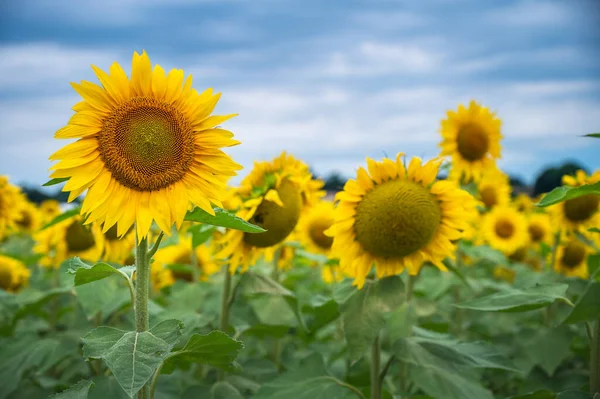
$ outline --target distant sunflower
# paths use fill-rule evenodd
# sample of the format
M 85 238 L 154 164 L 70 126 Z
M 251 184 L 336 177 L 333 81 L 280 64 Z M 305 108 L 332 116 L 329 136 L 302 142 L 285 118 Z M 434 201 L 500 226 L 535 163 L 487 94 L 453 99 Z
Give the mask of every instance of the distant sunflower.
M 117 226 L 115 225 L 102 234 L 104 234 L 104 249 L 102 259 L 107 262 L 111 262 L 121 264 L 123 264 L 132 253 L 135 246 L 135 234 L 132 227 L 124 236 L 120 237 L 117 234 Z
M 44 255 L 40 263 L 43 267 L 58 268 L 63 261 L 71 257 L 77 256 L 84 260 L 94 262 L 100 259 L 104 249 L 104 243 L 105 239 L 98 224 L 85 225 L 81 216 L 73 216 L 50 227 L 35 234 L 34 238 L 36 242 L 34 249 L 36 253 Z
M 590 251 L 586 245 L 574 238 L 572 238 L 559 246 L 557 250 L 555 263 L 553 267 L 555 271 L 569 277 L 576 277 L 584 279 L 587 279 L 589 275 L 587 264 L 587 258 Z
M 528 230 L 531 243 L 535 245 L 538 245 L 542 243 L 550 243 L 553 230 L 551 223 L 550 216 L 544 213 L 531 213 L 528 217 Z
M 150 275 L 150 279 L 152 287 L 154 291 L 159 291 L 166 287 L 172 286 L 175 282 L 175 277 L 172 271 L 161 264 L 155 262 L 151 264 Z
M 241 205 L 235 215 L 267 230 L 263 233 L 246 233 L 235 230 L 228 230 L 224 236 L 218 240 L 223 247 L 215 256 L 224 259 L 229 258 L 230 272 L 234 273 L 240 266 L 244 272 L 262 256 L 267 255 L 271 252 L 291 234 L 296 226 L 304 207 L 312 205 L 325 194 L 321 189 L 324 183 L 313 179 L 308 167 L 305 163 L 284 152 L 280 156 L 269 162 L 256 162 L 252 171 L 242 182 L 240 187 L 237 191 Z
M 324 234 L 324 231 L 331 227 L 334 221 L 334 206 L 332 202 L 328 201 L 320 201 L 314 206 L 307 209 L 301 216 L 297 229 L 300 240 L 304 245 L 307 251 L 324 255 L 328 255 L 334 239 Z
M 198 275 L 201 280 L 205 281 L 210 276 L 216 273 L 221 269 L 220 265 L 213 260 L 209 248 L 204 245 L 200 245 L 193 249 L 191 237 L 187 236 L 180 236 L 177 244 L 167 246 L 158 250 L 154 257 L 155 262 L 164 266 L 175 265 L 183 265 L 196 266 L 199 272 Z M 173 278 L 189 281 L 193 281 L 193 274 L 180 271 L 172 271 Z
M 23 198 L 19 188 L 9 183 L 7 176 L 0 176 L 0 239 L 4 238 L 7 234 L 16 228 L 17 223 L 22 216 L 21 213 Z
M 184 71 L 173 69 L 168 74 L 157 64 L 153 70 L 148 54 L 133 54 L 131 79 L 116 61 L 110 68 L 109 74 L 93 66 L 102 86 L 86 81 L 71 85 L 84 99 L 73 108 L 76 113 L 66 126 L 56 132 L 55 137 L 61 139 L 79 139 L 51 155 L 50 160 L 61 160 L 52 166 L 51 178 L 69 178 L 62 191 L 70 191 L 69 202 L 88 189 L 81 211 L 87 218 L 88 223 L 97 222 L 106 231 L 117 223 L 117 236 L 123 236 L 135 222 L 139 237 L 146 237 L 153 219 L 166 234 L 170 233 L 173 223 L 180 227 L 190 203 L 214 215 L 212 204 L 221 206 L 227 180 L 242 168 L 219 148 L 238 145 L 231 132 L 214 127 L 236 115 L 210 116 L 220 96 L 209 89 L 200 94 L 192 86 L 191 75 L 184 81 Z
M 25 199 L 21 203 L 20 218 L 16 222 L 18 230 L 19 230 L 28 234 L 32 234 L 36 232 L 41 226 L 42 216 L 36 205 Z
M 529 248 L 527 245 L 523 245 L 516 250 L 509 254 L 508 257 L 511 261 L 516 262 L 523 263 L 528 258 L 529 254 Z
M 516 272 L 515 270 L 505 266 L 495 266 L 493 272 L 494 277 L 498 279 L 503 280 L 511 284 L 514 282 L 516 276 Z
M 498 169 L 492 169 L 492 170 L 484 173 L 477 185 L 478 189 L 478 198 L 483 206 L 487 209 L 490 209 L 496 206 L 507 206 L 510 200 L 511 188 L 508 177 Z
M 486 108 L 471 100 L 468 109 L 460 104 L 457 111 L 447 111 L 447 119 L 441 121 L 441 133 L 443 140 L 440 145 L 442 156 L 452 156 L 452 168 L 450 174 L 454 179 L 464 179 L 464 181 L 479 180 L 484 171 L 495 167 L 495 159 L 500 158 L 501 148 L 500 143 L 501 137 L 501 120 Z
M 530 212 L 535 206 L 533 201 L 531 197 L 530 196 L 526 194 L 520 193 L 512 201 L 513 205 L 519 212 L 526 213 Z
M 527 222 L 524 216 L 515 209 L 507 207 L 496 207 L 483 217 L 481 228 L 483 237 L 492 247 L 501 251 L 508 255 L 513 253 L 523 246 L 527 244 L 529 239 L 527 228 Z
M 461 238 L 474 209 L 474 199 L 451 181 L 435 181 L 441 160 L 433 160 L 422 165 L 420 158 L 414 157 L 406 170 L 399 153 L 395 161 L 385 158 L 380 162 L 367 158 L 368 172 L 362 166 L 358 170 L 356 180 L 349 180 L 335 198 L 339 201 L 335 210 L 334 223 L 324 234 L 334 237 L 331 252 L 333 257 L 339 258 L 341 271 L 354 278 L 354 285 L 361 289 L 373 265 L 379 278 L 401 273 L 406 267 L 411 275 L 416 275 L 424 262 L 429 261 L 442 270 L 448 270 L 442 262 L 446 257 L 453 257 L 456 247 L 455 241 Z
M 55 200 L 45 200 L 39 205 L 39 209 L 41 217 L 42 225 L 44 225 L 48 223 L 61 213 L 60 203 Z
M 16 259 L 2 255 L 0 255 L 0 288 L 6 291 L 15 292 L 19 290 L 27 284 L 31 273 L 29 269 L 20 261 Z
M 564 226 L 567 232 L 580 232 L 586 235 L 589 228 L 600 226 L 600 195 L 596 194 L 588 194 L 580 197 L 570 199 L 552 206 L 550 211 L 557 226 Z M 563 184 L 574 187 L 578 187 L 582 185 L 595 183 L 600 181 L 600 170 L 588 177 L 584 171 L 578 170 L 575 177 L 571 176 L 563 176 Z

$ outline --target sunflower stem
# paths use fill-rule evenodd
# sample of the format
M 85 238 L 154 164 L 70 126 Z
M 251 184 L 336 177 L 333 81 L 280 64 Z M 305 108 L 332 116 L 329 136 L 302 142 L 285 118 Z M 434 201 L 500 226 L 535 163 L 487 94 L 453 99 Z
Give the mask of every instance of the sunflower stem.
M 561 232 L 559 230 L 558 232 L 554 234 L 554 239 L 551 251 L 551 259 L 550 263 L 547 268 L 548 270 L 552 270 L 556 262 L 556 258 L 558 246 L 559 245 L 560 237 Z
M 381 392 L 380 367 L 381 358 L 380 338 L 378 334 L 374 340 L 371 349 L 371 399 L 381 399 Z
M 408 385 L 408 366 L 406 362 L 399 360 L 399 386 L 400 394 L 403 395 L 406 393 Z M 410 275 L 409 273 L 406 290 L 405 297 L 406 304 L 410 303 L 412 299 L 414 289 L 414 285 L 419 275 Z
M 226 263 L 223 267 L 223 289 L 221 301 L 220 324 L 220 330 L 226 334 L 229 327 L 229 312 L 231 304 L 230 296 L 232 276 Z M 220 370 L 219 375 L 219 380 L 224 380 L 225 376 L 225 372 Z
M 148 239 L 145 237 L 140 240 L 136 230 L 136 251 L 135 255 L 136 273 L 135 296 L 135 308 L 136 332 L 143 332 L 149 330 L 148 303 L 150 276 L 150 254 L 148 250 Z M 145 385 L 138 393 L 138 399 L 149 399 L 149 386 Z
M 591 345 L 590 358 L 590 393 L 595 394 L 600 392 L 600 319 L 596 321 L 595 326 L 593 333 Z

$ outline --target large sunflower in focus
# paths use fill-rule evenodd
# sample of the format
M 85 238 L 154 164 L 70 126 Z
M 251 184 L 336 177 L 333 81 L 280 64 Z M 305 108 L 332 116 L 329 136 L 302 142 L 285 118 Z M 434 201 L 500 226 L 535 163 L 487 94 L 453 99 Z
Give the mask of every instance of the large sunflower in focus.
M 0 239 L 4 238 L 6 235 L 16 227 L 17 223 L 21 217 L 21 211 L 23 200 L 23 198 L 19 188 L 9 183 L 7 176 L 0 176 Z
M 203 245 L 199 245 L 193 250 L 191 237 L 187 236 L 180 236 L 178 244 L 167 246 L 158 250 L 154 257 L 156 263 L 165 267 L 169 265 L 185 265 L 197 267 L 199 278 L 204 281 L 211 275 L 217 273 L 220 269 L 220 265 L 215 262 L 212 258 L 209 248 Z M 189 281 L 193 281 L 193 274 L 180 271 L 172 271 L 173 278 Z
M 500 158 L 501 147 L 500 143 L 501 137 L 501 120 L 487 108 L 482 106 L 472 100 L 467 109 L 460 104 L 457 111 L 448 110 L 446 119 L 441 121 L 441 133 L 443 140 L 440 145 L 442 155 L 452 156 L 452 166 L 450 176 L 456 179 L 463 179 L 468 182 L 473 179 L 479 180 L 484 171 L 495 167 L 495 159 Z
M 483 206 L 487 209 L 490 209 L 496 206 L 505 206 L 509 203 L 510 199 L 511 188 L 508 177 L 498 169 L 492 169 L 492 170 L 485 172 L 477 185 L 478 189 L 478 198 Z
M 240 267 L 244 271 L 260 257 L 271 251 L 271 252 L 289 236 L 297 225 L 303 208 L 312 205 L 325 194 L 321 189 L 324 183 L 313 179 L 308 167 L 305 163 L 284 152 L 278 157 L 269 162 L 256 162 L 252 171 L 242 182 L 237 192 L 241 204 L 236 213 L 237 216 L 263 228 L 268 231 L 261 233 L 246 233 L 235 230 L 229 230 L 218 242 L 223 248 L 215 255 L 219 258 L 229 258 L 230 269 L 232 273 Z M 236 201 L 230 201 L 233 205 Z
M 19 260 L 2 255 L 0 255 L 0 289 L 11 292 L 15 292 L 27 284 L 31 273 L 29 269 L 21 262 Z
M 552 206 L 550 210 L 556 225 L 565 227 L 567 232 L 573 232 L 577 231 L 586 234 L 589 228 L 600 226 L 600 195 L 596 194 L 589 194 L 579 197 L 570 199 Z M 563 176 L 563 184 L 574 187 L 578 187 L 583 185 L 596 183 L 600 181 L 600 171 L 597 171 L 588 177 L 584 171 L 580 170 L 576 172 L 576 176 Z
M 557 250 L 555 263 L 553 266 L 555 271 L 569 277 L 578 277 L 586 280 L 589 276 L 587 262 L 587 258 L 590 252 L 589 248 L 584 244 L 575 238 L 573 237 L 560 245 Z
M 333 242 L 332 238 L 324 234 L 325 230 L 330 228 L 334 221 L 334 206 L 332 202 L 326 201 L 320 201 L 314 206 L 307 209 L 302 215 L 298 224 L 297 230 L 300 240 L 304 245 L 307 251 L 324 255 L 328 255 Z
M 483 217 L 481 228 L 483 237 L 492 247 L 501 251 L 508 255 L 513 254 L 528 243 L 529 239 L 527 227 L 527 222 L 524 216 L 513 208 L 507 207 L 496 207 Z
M 127 77 L 120 65 L 115 62 L 107 73 L 93 66 L 102 86 L 86 81 L 71 84 L 84 100 L 73 107 L 76 113 L 66 126 L 56 132 L 55 137 L 61 139 L 79 139 L 51 155 L 50 159 L 60 161 L 52 166 L 52 178 L 69 178 L 62 191 L 70 191 L 69 202 L 87 190 L 81 213 L 87 215 L 86 223 L 98 222 L 106 231 L 117 223 L 117 236 L 123 236 L 135 222 L 139 237 L 146 237 L 153 220 L 168 235 L 174 222 L 179 228 L 191 203 L 214 215 L 211 203 L 220 206 L 225 191 L 226 181 L 242 168 L 219 148 L 238 145 L 231 132 L 215 127 L 235 115 L 210 116 L 220 96 L 209 89 L 200 94 L 192 86 L 191 75 L 184 80 L 184 71 L 173 69 L 168 74 L 157 64 L 153 70 L 148 54 L 133 54 L 131 78 Z
M 429 261 L 442 270 L 447 270 L 442 261 L 447 257 L 453 257 L 456 248 L 455 241 L 461 238 L 475 209 L 473 198 L 451 181 L 435 181 L 441 161 L 435 160 L 422 165 L 419 158 L 413 158 L 406 170 L 401 158 L 402 154 L 398 154 L 396 161 L 384 158 L 380 163 L 367 158 L 368 171 L 361 167 L 358 171 L 356 180 L 349 180 L 336 198 L 339 202 L 335 210 L 334 223 L 325 233 L 334 238 L 331 251 L 333 257 L 339 258 L 341 271 L 354 278 L 354 284 L 361 289 L 371 269 L 375 265 L 377 277 L 399 274 L 406 268 L 411 275 L 416 275 L 424 262 Z

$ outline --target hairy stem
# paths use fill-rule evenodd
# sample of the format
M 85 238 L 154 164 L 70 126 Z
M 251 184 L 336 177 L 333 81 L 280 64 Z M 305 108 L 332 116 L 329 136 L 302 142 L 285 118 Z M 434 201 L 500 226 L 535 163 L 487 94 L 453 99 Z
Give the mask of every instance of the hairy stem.
M 136 273 L 135 296 L 135 308 L 136 332 L 143 332 L 149 330 L 148 303 L 150 276 L 150 258 L 148 250 L 148 242 L 146 237 L 139 239 L 136 230 L 136 251 L 135 255 Z M 149 388 L 146 384 L 138 393 L 138 399 L 149 399 Z
M 231 304 L 230 300 L 230 296 L 232 276 L 226 263 L 223 267 L 223 289 L 221 301 L 220 324 L 220 330 L 226 333 L 229 327 L 229 313 Z M 220 370 L 219 375 L 219 380 L 224 380 L 225 376 L 225 372 Z
M 381 399 L 381 392 L 380 367 L 380 356 L 381 358 L 380 339 L 378 334 L 374 340 L 371 350 L 371 399 Z

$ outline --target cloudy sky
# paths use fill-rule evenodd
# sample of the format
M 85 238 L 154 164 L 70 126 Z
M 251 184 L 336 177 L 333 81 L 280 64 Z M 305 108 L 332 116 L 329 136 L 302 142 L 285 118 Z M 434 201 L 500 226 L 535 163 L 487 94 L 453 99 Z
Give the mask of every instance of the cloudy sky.
M 600 130 L 600 3 L 596 0 L 535 1 L 531 0 L 334 0 L 162 0 L 116 0 L 90 1 L 36 0 L 3 0 L 0 11 L 0 174 L 8 174 L 13 181 L 40 184 L 48 180 L 49 155 L 67 142 L 53 139 L 53 133 L 67 122 L 78 99 L 68 82 L 94 79 L 90 63 L 106 69 L 115 59 L 129 71 L 133 51 L 147 50 L 152 61 L 168 69 L 178 67 L 193 75 L 195 89 L 211 87 L 223 93 L 217 112 L 240 114 L 225 125 L 244 143 L 230 151 L 237 161 L 250 168 L 254 159 L 269 159 L 285 149 L 308 162 L 321 176 L 336 171 L 350 177 L 367 156 L 377 158 L 402 152 L 427 158 L 437 155 L 440 119 L 459 103 L 475 99 L 492 108 L 503 120 L 503 169 L 530 182 L 543 167 L 575 159 L 591 169 L 600 168 L 600 142 L 577 136 Z

